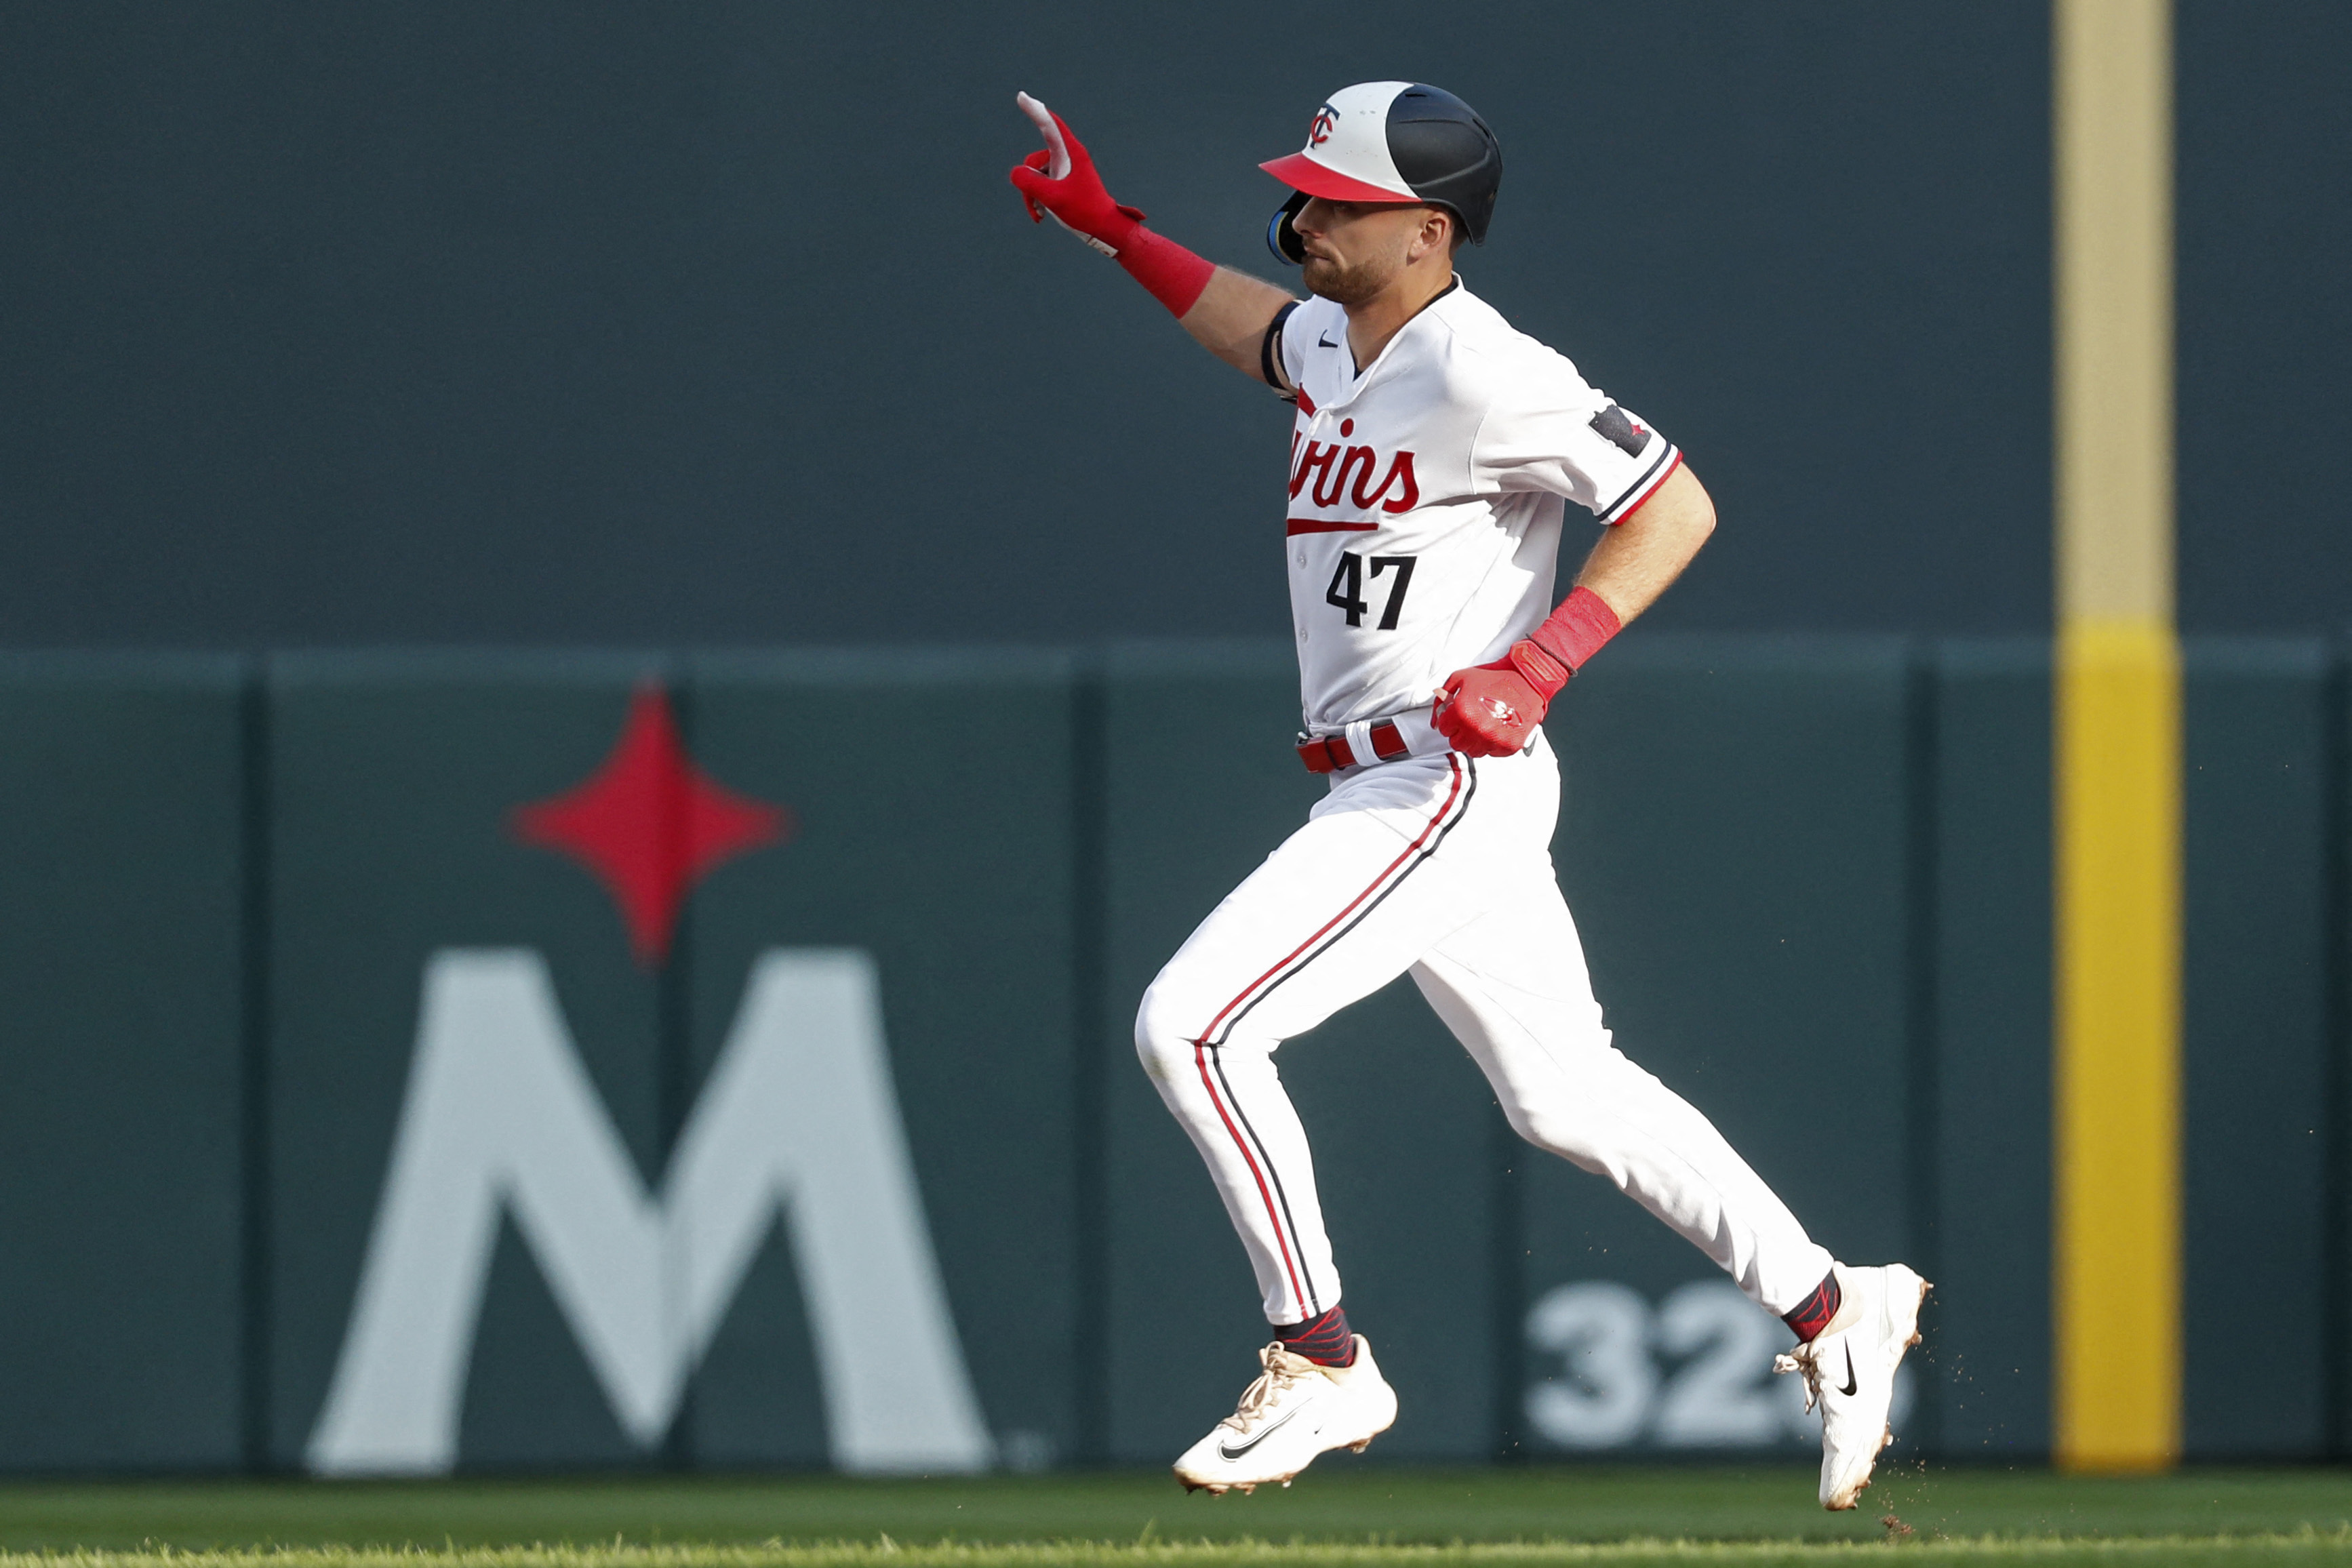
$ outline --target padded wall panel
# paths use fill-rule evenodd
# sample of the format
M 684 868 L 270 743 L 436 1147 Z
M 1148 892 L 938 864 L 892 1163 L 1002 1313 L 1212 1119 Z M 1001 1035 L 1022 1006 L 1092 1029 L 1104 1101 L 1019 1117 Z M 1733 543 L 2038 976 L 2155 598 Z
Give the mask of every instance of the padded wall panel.
M 236 660 L 18 656 L 0 669 L 0 1140 L 10 1173 L 0 1197 L 0 1468 L 15 1469 L 218 1469 L 242 1461 L 242 667 Z
M 388 1166 L 420 1041 L 425 979 L 434 956 L 457 949 L 536 956 L 597 1105 L 641 1191 L 656 1182 L 662 1165 L 659 970 L 635 958 L 616 903 L 580 862 L 518 839 L 515 809 L 572 789 L 603 766 L 623 732 L 634 685 L 655 666 L 625 656 L 315 655 L 278 660 L 269 682 L 271 1131 L 271 1448 L 278 1464 L 303 1465 L 322 1428 L 322 1407 L 353 1322 L 361 1270 L 387 1187 Z M 648 1465 L 660 1457 L 625 1434 L 538 1256 L 509 1218 L 498 1227 L 477 1327 L 471 1327 L 456 1462 L 466 1468 Z M 495 1112 L 496 1134 L 519 1145 L 551 1124 L 542 1103 L 516 1103 Z M 439 1258 L 456 1246 L 449 1239 L 425 1249 Z
M 1906 886 L 1906 657 L 1901 643 L 1870 639 L 1727 642 L 1633 637 L 1578 678 L 1547 726 L 1565 762 L 1565 808 L 1553 852 L 1616 1046 L 1708 1115 L 1826 1248 L 1857 1263 L 1905 1256 L 1914 1239 L 1907 1188 Z M 1528 1451 L 1553 1454 L 1664 1448 L 1798 1452 L 1819 1438 L 1768 1363 L 1787 1331 L 1747 1302 L 1706 1258 L 1597 1177 L 1528 1150 L 1524 1158 L 1525 1385 L 1514 1427 Z
M 2331 1148 L 2328 933 L 2331 857 L 2322 849 L 2334 809 L 2328 799 L 2330 664 L 2322 643 L 2191 638 L 2183 645 L 2185 947 L 2183 1034 L 2184 1446 L 2192 1458 L 2321 1458 L 2326 1451 L 2329 1411 L 2327 1187 Z M 2261 1302 L 2260 1354 L 2249 1354 L 2243 1338 L 2249 1302 Z
M 1084 1145 L 1076 1128 L 1073 691 L 1066 658 L 968 650 L 939 654 L 720 656 L 697 662 L 684 713 L 693 752 L 726 786 L 790 809 L 791 840 L 717 871 L 692 907 L 686 1092 L 699 1098 L 761 954 L 782 949 L 856 949 L 874 962 L 893 1081 L 929 1233 L 963 1357 L 1000 1462 L 1024 1468 L 1080 1459 L 1080 1366 L 1100 1312 L 1077 1278 L 1076 1186 Z M 802 1288 L 781 1239 L 755 1267 L 696 1379 L 688 1445 L 694 1464 L 717 1469 L 825 1463 L 827 1432 Z M 840 741 L 871 724 L 906 738 L 903 758 L 879 760 Z
M 1923 1369 L 1935 1374 L 1937 1445 L 1950 1458 L 2002 1461 L 2040 1459 L 2049 1446 L 2052 933 L 2050 660 L 2045 642 L 2025 639 L 1947 643 L 1937 650 L 1934 687 L 1934 1106 L 1935 1183 L 1923 1266 L 1938 1286 L 1929 1303 Z

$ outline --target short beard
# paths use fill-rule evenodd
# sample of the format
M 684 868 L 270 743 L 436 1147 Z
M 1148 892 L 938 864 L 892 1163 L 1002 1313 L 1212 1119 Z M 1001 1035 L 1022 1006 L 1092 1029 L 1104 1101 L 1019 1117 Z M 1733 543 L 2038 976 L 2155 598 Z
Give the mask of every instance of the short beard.
M 1302 265 L 1302 279 L 1311 293 L 1348 308 L 1368 302 L 1391 286 L 1402 269 L 1401 262 L 1391 256 L 1371 257 L 1346 267 L 1326 258 L 1309 256 Z

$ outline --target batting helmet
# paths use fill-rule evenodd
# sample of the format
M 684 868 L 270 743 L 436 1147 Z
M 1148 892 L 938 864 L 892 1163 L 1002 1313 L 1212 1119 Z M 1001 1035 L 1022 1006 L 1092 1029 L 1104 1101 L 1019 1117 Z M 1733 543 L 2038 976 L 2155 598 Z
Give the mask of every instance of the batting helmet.
M 1270 223 L 1267 242 L 1280 258 L 1297 265 L 1305 256 L 1291 220 L 1312 197 L 1360 202 L 1420 202 L 1446 207 L 1473 243 L 1484 243 L 1503 172 L 1500 146 L 1492 131 L 1470 106 L 1451 93 L 1425 84 L 1382 80 L 1348 87 L 1334 94 L 1317 112 L 1301 152 L 1260 165 L 1296 192 Z

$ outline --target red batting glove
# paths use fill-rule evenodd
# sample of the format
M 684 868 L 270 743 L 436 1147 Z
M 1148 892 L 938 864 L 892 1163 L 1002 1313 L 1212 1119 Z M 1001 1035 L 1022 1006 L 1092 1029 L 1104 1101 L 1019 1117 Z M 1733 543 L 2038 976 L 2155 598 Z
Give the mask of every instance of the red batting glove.
M 1117 204 L 1109 194 L 1087 150 L 1061 118 L 1024 93 L 1018 96 L 1021 107 L 1038 125 L 1050 145 L 1034 152 L 1010 172 L 1010 179 L 1022 194 L 1034 222 L 1050 215 L 1102 254 L 1115 257 L 1132 242 L 1134 231 L 1146 218 L 1140 210 Z M 1054 171 L 1057 162 L 1065 171 L 1057 175 Z
M 1180 319 L 1198 299 L 1214 273 L 1214 265 L 1143 226 L 1145 214 L 1112 200 L 1085 147 L 1059 117 L 1024 92 L 1016 100 L 1049 143 L 1010 171 L 1010 180 L 1021 193 L 1034 222 L 1051 216 L 1090 246 L 1115 260 Z
M 1505 659 L 1455 672 L 1440 690 L 1432 722 L 1455 750 L 1475 757 L 1499 757 L 1525 750 L 1546 714 L 1549 702 L 1573 673 L 1534 643 L 1524 640 L 1514 644 Z
M 1590 589 L 1579 585 L 1528 638 L 1514 643 L 1504 660 L 1456 672 L 1440 691 L 1432 723 L 1457 750 L 1472 756 L 1501 756 L 1526 748 L 1551 700 L 1584 662 L 1622 628 L 1620 620 L 1605 600 Z

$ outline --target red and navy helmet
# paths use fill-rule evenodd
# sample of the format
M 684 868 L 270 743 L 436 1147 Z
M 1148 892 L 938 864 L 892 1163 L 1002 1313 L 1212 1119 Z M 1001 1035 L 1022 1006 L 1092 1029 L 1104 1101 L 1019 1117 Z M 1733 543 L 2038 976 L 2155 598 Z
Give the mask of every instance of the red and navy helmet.
M 1295 264 L 1304 257 L 1290 218 L 1312 197 L 1354 202 L 1417 202 L 1444 206 L 1454 214 L 1471 242 L 1484 243 L 1503 172 L 1499 142 L 1471 106 L 1445 90 L 1419 82 L 1381 81 L 1349 86 L 1334 94 L 1317 110 L 1302 151 L 1260 165 L 1297 193 L 1273 219 L 1267 237 L 1276 255 Z

